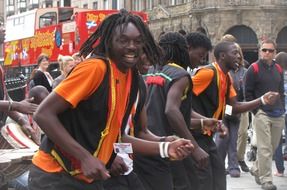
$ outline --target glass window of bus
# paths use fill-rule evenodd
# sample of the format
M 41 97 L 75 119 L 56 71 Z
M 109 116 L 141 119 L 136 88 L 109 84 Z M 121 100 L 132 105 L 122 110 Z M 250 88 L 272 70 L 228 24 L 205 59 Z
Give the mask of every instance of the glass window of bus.
M 39 27 L 42 28 L 48 26 L 54 25 L 57 24 L 57 13 L 55 12 L 48 12 L 40 16 L 39 23 Z
M 106 0 L 104 0 L 104 9 L 108 9 L 108 1 Z
M 118 0 L 112 0 L 112 9 L 118 9 Z
M 93 9 L 96 10 L 98 9 L 98 1 L 94 1 L 96 2 L 93 2 Z
M 60 8 L 59 11 L 59 22 L 63 22 L 71 20 L 71 19 L 73 15 L 73 8 Z

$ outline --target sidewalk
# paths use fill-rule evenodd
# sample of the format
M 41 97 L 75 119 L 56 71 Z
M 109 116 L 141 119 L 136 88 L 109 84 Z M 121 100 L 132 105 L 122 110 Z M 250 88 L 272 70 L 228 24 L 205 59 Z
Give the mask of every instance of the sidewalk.
M 249 173 L 242 172 L 240 178 L 231 178 L 228 174 L 227 177 L 227 190 L 262 190 L 260 185 L 257 185 L 255 181 L 253 176 Z M 273 183 L 277 186 L 277 190 L 287 190 L 287 163 L 285 160 L 285 176 L 283 177 L 279 177 L 273 176 Z M 275 170 L 276 171 L 275 163 L 273 160 L 273 174 Z M 252 166 L 252 164 L 251 162 L 247 162 L 248 166 Z

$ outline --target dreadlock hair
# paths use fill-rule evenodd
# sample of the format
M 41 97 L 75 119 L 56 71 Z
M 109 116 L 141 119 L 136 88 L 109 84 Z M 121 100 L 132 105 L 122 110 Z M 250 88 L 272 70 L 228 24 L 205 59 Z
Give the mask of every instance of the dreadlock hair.
M 80 49 L 80 55 L 84 57 L 88 56 L 90 54 L 94 54 L 108 57 L 111 54 L 110 49 L 114 31 L 119 27 L 120 33 L 124 31 L 129 23 L 134 24 L 141 34 L 144 42 L 143 49 L 152 64 L 155 64 L 160 62 L 161 53 L 160 49 L 157 45 L 150 31 L 147 26 L 143 21 L 142 18 L 129 12 L 122 8 L 118 13 L 112 14 L 105 18 L 94 33 L 86 40 Z
M 159 44 L 162 49 L 164 53 L 163 58 L 163 63 L 166 64 L 171 63 L 175 63 L 181 66 L 186 69 L 190 64 L 189 65 L 189 60 L 188 47 L 187 42 L 183 35 L 177 32 L 169 32 L 162 35 L 159 40 Z

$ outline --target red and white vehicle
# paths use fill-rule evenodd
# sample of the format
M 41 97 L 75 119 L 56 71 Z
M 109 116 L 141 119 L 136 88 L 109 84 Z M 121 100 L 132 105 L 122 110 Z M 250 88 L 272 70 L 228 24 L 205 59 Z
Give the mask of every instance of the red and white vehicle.
M 66 7 L 59 7 L 55 8 L 36 9 L 17 15 L 12 16 L 7 18 L 6 29 L 6 35 L 4 45 L 4 67 L 6 74 L 6 79 L 10 79 L 17 78 L 20 73 L 29 78 L 29 75 L 37 63 L 37 57 L 42 53 L 47 54 L 50 58 L 51 63 L 56 63 L 59 54 L 66 55 L 71 55 L 79 50 L 84 41 L 92 34 L 103 19 L 108 15 L 117 12 L 117 10 L 94 10 Z M 147 14 L 143 12 L 134 12 L 142 17 L 144 21 L 147 21 Z

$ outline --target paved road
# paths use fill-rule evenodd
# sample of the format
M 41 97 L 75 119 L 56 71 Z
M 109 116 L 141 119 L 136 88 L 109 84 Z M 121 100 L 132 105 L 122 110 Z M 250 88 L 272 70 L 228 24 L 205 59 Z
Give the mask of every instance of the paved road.
M 250 173 L 246 173 L 242 172 L 240 178 L 231 178 L 228 174 L 227 179 L 227 190 L 262 190 L 260 185 L 257 185 L 255 181 L 253 175 L 252 177 Z M 273 176 L 273 181 L 276 186 L 277 186 L 277 190 L 287 190 L 287 163 L 285 160 L 285 176 L 283 177 L 279 177 Z M 276 172 L 274 160 L 273 162 L 273 174 L 275 170 Z M 249 162 L 247 166 L 251 166 L 253 164 Z

